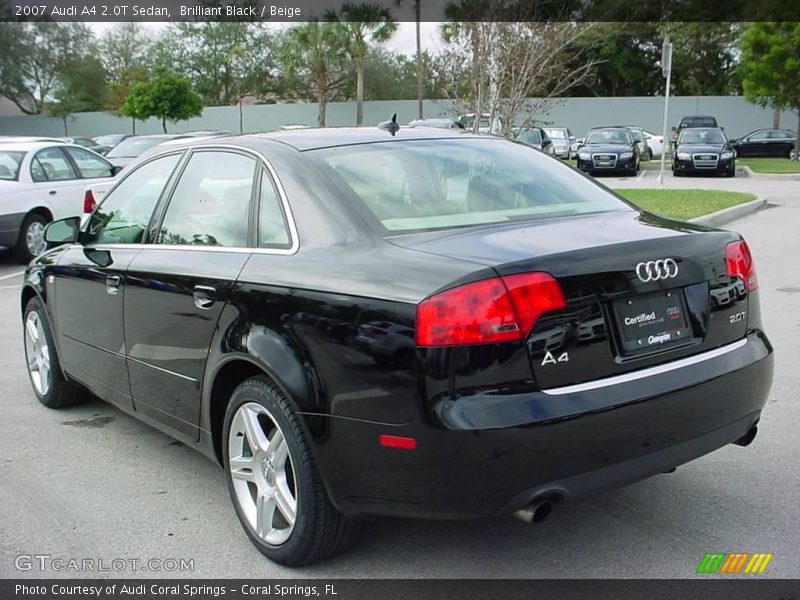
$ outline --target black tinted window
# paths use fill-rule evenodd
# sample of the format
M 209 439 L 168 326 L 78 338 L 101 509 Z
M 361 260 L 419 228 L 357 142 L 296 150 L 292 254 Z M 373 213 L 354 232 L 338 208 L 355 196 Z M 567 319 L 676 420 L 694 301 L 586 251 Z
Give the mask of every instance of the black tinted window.
M 166 212 L 158 238 L 159 244 L 246 247 L 248 243 L 249 210 L 256 164 L 255 158 L 231 152 L 204 151 L 193 154 L 178 182 Z
M 89 243 L 138 243 L 142 241 L 143 234 L 148 225 L 159 198 L 180 157 L 176 154 L 154 160 L 143 165 L 132 172 L 115 188 L 111 191 L 93 214 L 89 226 Z

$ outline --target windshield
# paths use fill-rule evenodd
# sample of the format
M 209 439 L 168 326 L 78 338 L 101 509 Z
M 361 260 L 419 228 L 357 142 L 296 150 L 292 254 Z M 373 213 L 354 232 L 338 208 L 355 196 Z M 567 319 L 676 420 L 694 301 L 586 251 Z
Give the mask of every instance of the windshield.
M 533 129 L 531 130 L 524 130 L 519 134 L 518 138 L 519 140 L 529 144 L 540 144 L 542 140 L 541 141 L 541 136 L 538 130 Z
M 642 130 L 633 129 L 630 129 L 631 134 L 634 140 L 638 142 L 644 141 L 643 140 Z
M 548 136 L 553 139 L 567 139 L 568 137 L 565 130 L 561 129 L 549 129 L 545 128 L 545 131 Z
M 148 138 L 142 137 L 140 138 L 129 138 L 123 141 L 111 150 L 106 156 L 110 158 L 123 158 L 137 157 L 151 148 L 170 139 L 166 137 L 162 138 Z
M 0 151 L 0 180 L 14 181 L 18 179 L 19 169 L 23 157 L 25 153 L 23 152 L 7 151 Z
M 678 144 L 723 144 L 727 141 L 722 131 L 714 129 L 686 129 L 681 135 Z
M 590 131 L 585 140 L 585 144 L 623 144 L 628 145 L 631 141 L 630 134 L 628 131 L 619 129 L 608 129 L 606 130 L 596 130 Z
M 632 210 L 629 206 L 588 179 L 579 175 L 569 166 L 556 164 L 544 155 L 522 145 L 503 140 L 460 140 L 444 139 L 393 143 L 380 143 L 315 150 L 310 152 L 354 199 L 356 208 L 384 234 L 442 229 L 601 212 Z

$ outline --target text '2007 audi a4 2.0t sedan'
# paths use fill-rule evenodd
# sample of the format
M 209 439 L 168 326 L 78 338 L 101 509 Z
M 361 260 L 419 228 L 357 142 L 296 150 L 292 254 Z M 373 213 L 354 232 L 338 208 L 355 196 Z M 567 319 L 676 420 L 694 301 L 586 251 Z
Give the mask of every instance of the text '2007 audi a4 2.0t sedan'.
M 56 408 L 78 401 L 85 389 L 197 449 L 223 466 L 235 510 L 249 538 L 269 558 L 288 565 L 306 564 L 331 555 L 349 545 L 364 517 L 466 518 L 515 513 L 526 520 L 541 520 L 556 503 L 661 473 L 731 443 L 748 444 L 753 438 L 772 380 L 772 349 L 761 327 L 756 272 L 747 245 L 738 234 L 664 219 L 642 211 L 557 160 L 517 142 L 453 130 L 346 128 L 301 130 L 193 141 L 159 150 L 131 165 L 80 229 L 76 218 L 54 222 L 46 231 L 50 249 L 29 265 L 21 298 L 27 363 L 34 392 L 44 405 Z

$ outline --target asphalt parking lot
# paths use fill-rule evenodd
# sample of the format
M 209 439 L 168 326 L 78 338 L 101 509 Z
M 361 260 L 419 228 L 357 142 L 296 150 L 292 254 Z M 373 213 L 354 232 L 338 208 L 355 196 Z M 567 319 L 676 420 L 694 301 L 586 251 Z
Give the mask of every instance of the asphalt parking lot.
M 613 492 L 559 506 L 545 522 L 530 527 L 510 517 L 476 521 L 431 522 L 388 519 L 367 524 L 356 547 L 347 554 L 314 567 L 292 570 L 271 564 L 250 545 L 233 512 L 221 470 L 199 454 L 98 400 L 63 412 L 41 407 L 32 394 L 24 367 L 19 302 L 20 266 L 3 250 L 0 259 L 0 469 L 0 577 L 77 576 L 81 573 L 15 569 L 15 556 L 41 554 L 67 559 L 194 559 L 193 573 L 124 571 L 100 576 L 293 577 L 393 577 L 678 578 L 691 577 L 706 552 L 774 552 L 774 557 L 763 577 L 800 578 L 800 437 L 797 433 L 800 422 L 800 273 L 800 182 L 751 179 L 666 178 L 665 185 L 677 187 L 715 187 L 756 193 L 768 197 L 769 208 L 728 225 L 747 237 L 757 264 L 764 324 L 777 352 L 775 382 L 754 443 L 748 448 L 729 446 L 677 470 Z M 648 173 L 641 179 L 604 178 L 610 187 L 656 187 L 655 173 Z

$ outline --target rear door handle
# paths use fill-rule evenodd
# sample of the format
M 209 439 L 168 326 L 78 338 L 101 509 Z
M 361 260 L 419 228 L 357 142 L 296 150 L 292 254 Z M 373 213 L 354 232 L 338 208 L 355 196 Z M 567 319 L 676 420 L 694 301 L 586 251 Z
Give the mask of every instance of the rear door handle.
M 55 195 L 57 194 L 57 190 L 50 190 L 49 193 L 49 195 Z
M 193 292 L 194 303 L 197 308 L 203 309 L 207 309 L 211 308 L 216 300 L 216 289 L 208 286 L 198 286 L 200 285 L 194 287 Z
M 110 275 L 106 277 L 106 290 L 109 295 L 117 295 L 121 281 L 121 277 L 117 275 Z

